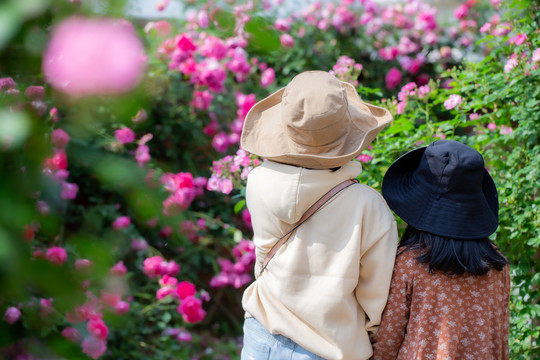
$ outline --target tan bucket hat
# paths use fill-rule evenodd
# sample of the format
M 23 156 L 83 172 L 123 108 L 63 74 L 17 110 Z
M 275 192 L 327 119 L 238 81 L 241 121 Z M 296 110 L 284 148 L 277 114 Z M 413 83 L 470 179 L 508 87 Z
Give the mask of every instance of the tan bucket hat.
M 323 71 L 308 71 L 296 75 L 288 85 L 255 104 L 246 116 L 241 137 L 241 147 L 249 152 L 273 161 L 313 169 L 327 169 L 341 166 L 359 155 L 385 126 L 393 120 L 389 110 L 363 102 L 352 84 L 338 80 L 335 76 Z

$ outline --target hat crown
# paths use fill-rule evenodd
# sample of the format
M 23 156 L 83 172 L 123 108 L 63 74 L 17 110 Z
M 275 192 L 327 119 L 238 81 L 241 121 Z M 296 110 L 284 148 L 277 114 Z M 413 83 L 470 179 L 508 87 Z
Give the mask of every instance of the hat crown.
M 320 151 L 327 151 L 326 146 L 330 145 L 342 138 L 347 132 L 350 124 L 347 95 L 344 87 L 340 81 L 329 73 L 320 71 L 311 71 L 299 74 L 286 87 L 282 97 L 282 120 L 289 137 L 294 143 L 311 147 L 310 152 L 316 152 L 315 147 L 323 147 Z
M 482 156 L 474 149 L 458 142 L 446 140 L 441 140 L 433 143 L 427 147 L 419 166 L 419 176 L 424 177 L 427 182 L 431 183 L 439 194 L 447 193 L 451 191 L 458 194 L 468 194 L 481 191 L 484 171 L 484 162 Z

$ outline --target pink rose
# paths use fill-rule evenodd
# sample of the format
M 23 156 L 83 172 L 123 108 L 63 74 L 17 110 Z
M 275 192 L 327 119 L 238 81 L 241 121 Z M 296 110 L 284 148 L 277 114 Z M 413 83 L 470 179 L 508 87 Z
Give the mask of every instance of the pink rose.
M 262 87 L 265 88 L 272 84 L 274 82 L 275 78 L 275 72 L 273 68 L 270 67 L 263 71 L 262 75 L 261 73 L 261 78 L 260 82 Z
M 59 148 L 63 148 L 68 144 L 70 140 L 70 136 L 62 129 L 59 128 L 54 130 L 53 131 L 51 135 L 51 141 L 53 145 Z
M 206 317 L 206 312 L 202 308 L 202 300 L 198 299 L 193 296 L 189 296 L 184 299 L 180 305 L 178 306 L 177 310 L 182 316 L 184 320 L 189 323 L 196 323 L 201 321 Z
M 59 266 L 66 262 L 67 258 L 67 253 L 65 249 L 60 247 L 55 246 L 50 248 L 49 248 L 46 253 L 46 258 L 51 264 Z
M 83 340 L 82 346 L 83 352 L 95 360 L 104 354 L 107 348 L 106 345 L 106 341 L 95 336 L 89 335 Z
M 74 343 L 79 343 L 82 339 L 82 338 L 79 332 L 76 328 L 70 327 L 68 327 L 63 330 L 62 329 L 61 335 L 65 337 L 68 340 Z
M 25 91 L 25 95 L 30 99 L 35 101 L 35 100 L 39 101 L 43 100 L 45 95 L 45 91 L 43 86 L 29 86 Z
M 397 87 L 402 80 L 402 76 L 400 71 L 396 68 L 392 67 L 387 74 L 385 78 L 386 86 L 389 90 L 391 90 Z
M 179 283 L 178 284 L 176 290 L 178 297 L 182 300 L 186 299 L 189 296 L 194 296 L 196 292 L 196 290 L 195 285 L 187 281 L 183 281 Z
M 76 198 L 79 189 L 78 185 L 74 183 L 62 182 L 62 185 L 61 198 L 68 200 L 71 200 Z
M 130 304 L 127 302 L 124 301 L 120 301 L 114 306 L 115 312 L 118 315 L 122 315 L 128 312 L 130 308 Z
M 443 106 L 448 110 L 454 108 L 462 103 L 462 98 L 461 96 L 456 94 L 451 94 L 448 99 L 444 101 Z
M 129 227 L 131 223 L 131 222 L 130 218 L 126 216 L 120 216 L 113 222 L 112 226 L 114 230 L 118 230 Z
M 162 257 L 158 256 L 152 256 L 154 257 L 146 258 L 143 262 L 143 271 L 148 277 L 153 278 L 162 275 L 162 270 L 161 265 L 164 260 Z
M 11 325 L 17 321 L 20 317 L 21 315 L 21 313 L 19 309 L 15 307 L 8 307 L 4 315 L 4 320 Z
M 130 143 L 134 141 L 135 139 L 135 133 L 129 128 L 125 127 L 114 131 L 116 140 L 122 144 Z
M 532 61 L 535 62 L 540 62 L 540 48 L 538 48 L 534 50 L 532 56 Z
M 108 334 L 108 328 L 104 321 L 100 318 L 96 316 L 90 319 L 87 324 L 87 329 L 90 334 L 99 339 L 105 340 L 107 338 Z
M 514 58 L 510 58 L 506 63 L 504 66 L 504 71 L 507 73 L 511 72 L 518 64 L 518 61 Z
M 126 274 L 127 272 L 127 270 L 124 264 L 123 265 L 123 261 L 119 261 L 118 263 L 113 266 L 110 270 L 110 274 L 113 275 L 118 276 L 122 276 Z
M 40 298 L 40 304 L 41 316 L 44 318 L 48 317 L 49 315 L 53 313 L 54 310 L 52 306 L 52 299 L 46 299 L 42 298 L 41 300 Z
M 280 39 L 281 45 L 285 48 L 291 48 L 293 47 L 295 43 L 294 39 L 291 35 L 284 33 L 285 34 L 281 34 Z
M 74 96 L 124 93 L 133 89 L 140 81 L 146 59 L 144 48 L 130 23 L 123 19 L 89 18 L 74 16 L 60 22 L 53 31 L 52 36 L 43 56 L 42 70 L 46 80 L 56 89 Z
M 85 259 L 77 259 L 75 262 L 75 269 L 78 271 L 85 270 L 90 268 L 93 266 L 93 262 L 91 260 Z

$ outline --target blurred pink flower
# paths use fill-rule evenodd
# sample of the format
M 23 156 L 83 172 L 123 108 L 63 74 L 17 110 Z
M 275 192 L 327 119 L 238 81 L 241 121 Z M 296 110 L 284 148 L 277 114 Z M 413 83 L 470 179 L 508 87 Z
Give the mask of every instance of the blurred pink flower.
M 181 330 L 176 336 L 176 339 L 180 342 L 191 342 L 193 339 L 191 333 L 185 330 Z
M 513 131 L 514 130 L 510 127 L 506 127 L 508 126 L 501 125 L 499 129 L 500 134 L 503 135 L 508 135 L 512 133 Z
M 198 24 L 200 28 L 208 28 L 209 24 L 209 19 L 208 14 L 206 10 L 203 9 L 199 11 L 197 15 L 197 24 Z
M 146 121 L 148 116 L 147 117 L 147 113 L 144 109 L 140 109 L 137 113 L 132 119 L 133 122 L 136 123 L 140 123 Z
M 262 87 L 265 88 L 272 84 L 274 82 L 275 78 L 275 72 L 273 68 L 269 67 L 270 68 L 265 69 L 261 75 L 261 79 L 260 82 Z
M 40 299 L 40 309 L 42 318 L 45 318 L 52 314 L 54 310 L 52 306 L 52 299 L 47 299 L 44 298 Z
M 123 301 L 119 301 L 114 307 L 115 313 L 118 315 L 122 315 L 128 312 L 130 308 L 130 304 L 127 302 Z
M 230 143 L 229 139 L 226 133 L 222 132 L 220 132 L 214 136 L 212 140 L 212 145 L 216 151 L 220 152 L 221 153 L 225 152 L 231 144 Z
M 67 258 L 67 253 L 65 249 L 61 247 L 53 246 L 47 250 L 46 255 L 45 253 L 46 258 L 51 264 L 59 266 L 66 262 Z
M 173 216 L 184 210 L 186 210 L 194 199 L 195 195 L 192 188 L 183 188 L 178 190 L 163 201 L 163 211 L 164 215 L 169 216 Z
M 418 92 L 418 97 L 421 99 L 428 95 L 431 91 L 431 89 L 429 85 L 425 85 L 418 87 L 417 94 Z
M 225 70 L 217 60 L 213 58 L 207 58 L 197 65 L 198 76 L 197 74 L 196 79 L 198 85 L 208 86 L 211 91 L 217 92 L 221 92 L 224 88 L 224 84 L 227 75 Z
M 135 158 L 139 166 L 143 166 L 151 160 L 151 157 L 149 153 L 149 147 L 146 145 L 139 145 L 136 150 L 135 153 Z
M 182 316 L 184 320 L 188 323 L 196 323 L 201 321 L 206 317 L 206 312 L 202 308 L 202 301 L 194 296 L 189 296 L 182 301 L 182 302 L 178 307 L 178 311 Z
M 386 87 L 390 90 L 391 90 L 397 87 L 402 80 L 402 76 L 400 71 L 396 68 L 392 67 L 386 75 L 385 79 Z
M 75 262 L 75 269 L 78 271 L 85 270 L 90 268 L 93 266 L 93 262 L 91 260 L 87 259 L 77 259 Z
M 220 60 L 226 57 L 228 48 L 224 42 L 219 38 L 215 36 L 209 36 L 204 39 L 202 46 L 201 45 L 200 49 L 201 54 L 206 57 L 213 57 Z
M 68 340 L 74 343 L 79 343 L 82 339 L 82 338 L 79 332 L 76 328 L 70 327 L 66 327 L 68 328 L 63 329 L 61 333 L 61 335 L 67 339 Z
M 131 221 L 129 217 L 125 216 L 121 216 L 117 218 L 116 218 L 112 225 L 113 229 L 115 230 L 119 230 L 125 228 L 127 228 L 131 223 Z
M 443 106 L 448 110 L 454 108 L 462 103 L 462 98 L 461 96 L 456 94 L 451 94 L 448 99 L 444 101 Z
M 14 80 L 10 77 L 5 77 L 7 78 L 0 78 L 0 91 L 5 91 L 16 88 L 16 84 Z
M 251 215 L 248 209 L 244 209 L 241 214 L 243 220 L 245 225 L 250 229 L 252 229 Z
M 524 43 L 527 39 L 527 35 L 523 33 L 521 33 L 517 35 L 513 38 L 513 40 L 516 45 L 520 45 Z
M 160 20 L 156 22 L 149 22 L 145 25 L 144 30 L 146 34 L 149 34 L 151 30 L 155 30 L 156 34 L 159 36 L 167 36 L 170 34 L 171 30 L 171 26 L 169 22 L 164 20 Z
M 31 100 L 36 100 L 40 101 L 44 99 L 45 93 L 44 87 L 42 86 L 29 86 L 25 91 L 25 95 Z
M 490 1 L 492 5 L 492 6 L 496 8 L 497 9 L 500 5 L 502 2 L 502 0 L 492 0 Z
M 127 272 L 127 270 L 123 262 L 124 261 L 120 261 L 114 265 L 110 270 L 110 274 L 113 275 L 118 276 L 122 276 L 126 274 Z
M 59 128 L 54 130 L 53 131 L 51 135 L 51 142 L 55 147 L 62 148 L 66 146 L 69 142 L 70 140 L 70 136 L 63 129 Z
M 274 24 L 275 28 L 279 31 L 289 31 L 291 27 L 291 21 L 287 19 L 279 18 L 274 22 Z
M 20 310 L 16 307 L 8 307 L 4 315 L 4 321 L 5 321 L 11 325 L 13 324 L 20 318 L 21 314 Z
M 206 90 L 202 91 L 196 90 L 193 93 L 193 98 L 190 104 L 193 108 L 203 110 L 207 110 L 210 106 L 212 102 L 213 98 L 213 94 L 210 91 Z
M 177 284 L 176 292 L 180 300 L 184 300 L 185 299 L 189 296 L 194 296 L 196 292 L 196 286 L 191 283 L 187 281 L 183 281 Z
M 373 158 L 374 157 L 368 154 L 361 154 L 357 157 L 357 161 L 358 160 L 363 163 L 366 163 L 372 160 Z
M 146 240 L 141 238 L 142 239 L 138 239 L 134 238 L 132 240 L 130 248 L 133 250 L 138 251 L 143 251 L 147 249 L 148 249 L 148 244 Z
M 124 127 L 123 128 L 115 130 L 115 137 L 118 142 L 122 144 L 132 143 L 135 139 L 135 133 L 130 128 Z
M 491 28 L 491 23 L 487 22 L 489 23 L 485 23 L 480 29 L 480 32 L 485 33 L 489 32 Z
M 407 103 L 405 102 L 407 101 L 400 101 L 397 106 L 397 114 L 402 114 L 404 111 Z
M 535 62 L 540 62 L 540 48 L 538 48 L 534 50 L 532 54 L 532 61 Z
M 508 60 L 504 66 L 504 71 L 507 73 L 511 72 L 518 64 L 518 63 L 517 59 L 513 58 L 508 59 Z
M 83 352 L 95 360 L 104 354 L 107 348 L 106 345 L 106 341 L 102 339 L 96 337 L 92 335 L 88 335 L 83 341 L 82 344 L 82 348 Z
M 77 184 L 73 183 L 65 182 L 66 181 L 62 182 L 61 198 L 68 200 L 72 200 L 76 198 L 79 188 Z
M 159 11 L 163 11 L 168 5 L 170 1 L 171 0 L 158 0 L 155 5 L 156 9 Z
M 488 129 L 492 131 L 496 129 L 497 127 L 497 125 L 496 124 L 492 122 L 493 123 L 489 123 L 487 126 Z
M 295 43 L 294 38 L 290 35 L 286 33 L 282 34 L 281 33 L 280 39 L 281 45 L 286 48 L 291 48 L 293 47 Z
M 53 30 L 51 39 L 44 53 L 42 67 L 44 76 L 48 83 L 58 90 L 74 96 L 124 93 L 133 89 L 139 83 L 146 59 L 144 49 L 132 26 L 124 20 L 106 19 L 93 19 L 77 16 L 73 16 L 63 21 Z
M 454 15 L 457 19 L 461 19 L 465 18 L 468 14 L 469 10 L 468 6 L 465 4 L 463 4 L 454 10 Z
M 91 318 L 90 319 L 87 324 L 87 329 L 90 334 L 99 339 L 104 340 L 107 338 L 109 330 L 107 326 L 103 320 L 99 317 L 95 316 Z
M 469 119 L 472 121 L 479 119 L 479 114 L 477 113 L 472 113 L 469 115 Z

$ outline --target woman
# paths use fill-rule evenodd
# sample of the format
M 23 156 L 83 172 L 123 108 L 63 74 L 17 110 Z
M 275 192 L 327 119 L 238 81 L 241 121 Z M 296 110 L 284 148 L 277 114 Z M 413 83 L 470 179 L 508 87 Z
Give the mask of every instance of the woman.
M 439 140 L 428 146 L 411 151 L 395 161 L 384 176 L 382 192 L 391 209 L 408 224 L 399 246 L 388 302 L 379 331 L 374 342 L 374 360 L 455 359 L 493 360 L 509 358 L 508 340 L 510 280 L 508 262 L 488 238 L 498 227 L 498 203 L 496 187 L 485 168 L 482 156 L 474 149 L 455 141 Z
M 310 71 L 299 74 L 284 88 L 257 103 L 246 116 L 241 139 L 242 148 L 266 159 L 264 163 L 249 173 L 246 193 L 247 205 L 251 215 L 256 249 L 255 282 L 246 289 L 242 301 L 245 312 L 243 360 L 278 359 L 338 359 L 357 360 L 370 358 L 372 351 L 369 336 L 376 331 L 386 301 L 397 244 L 397 233 L 395 220 L 383 198 L 373 189 L 353 181 L 361 171 L 360 162 L 353 161 L 393 118 L 387 110 L 363 102 L 352 85 L 341 81 L 326 72 Z M 275 244 L 296 225 L 306 211 L 331 189 L 345 182 L 346 186 L 317 209 L 309 219 L 296 228 L 282 246 Z

